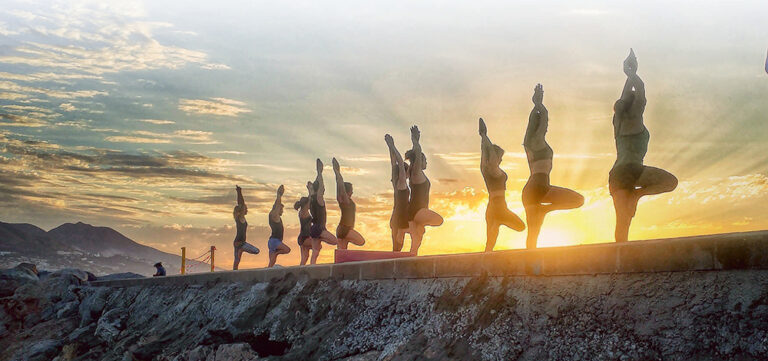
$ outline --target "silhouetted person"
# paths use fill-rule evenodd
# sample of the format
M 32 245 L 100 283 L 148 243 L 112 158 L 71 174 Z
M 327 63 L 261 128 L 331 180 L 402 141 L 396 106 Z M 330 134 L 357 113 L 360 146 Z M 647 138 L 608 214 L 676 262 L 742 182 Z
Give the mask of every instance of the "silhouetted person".
M 500 146 L 492 143 L 487 134 L 487 128 L 482 118 L 479 118 L 479 134 L 481 137 L 481 162 L 480 167 L 489 195 L 489 199 L 485 214 L 487 229 L 487 240 L 485 249 L 486 253 L 492 251 L 496 243 L 499 231 L 499 227 L 503 225 L 519 232 L 525 230 L 525 225 L 519 217 L 508 209 L 505 199 L 505 195 L 507 175 L 500 167 L 504 151 Z
M 364 246 L 365 240 L 361 234 L 354 229 L 356 210 L 356 205 L 351 197 L 353 193 L 353 188 L 352 184 L 348 182 L 344 182 L 337 159 L 333 157 L 332 165 L 335 175 L 337 200 L 341 213 L 341 218 L 336 230 L 336 236 L 338 240 L 338 249 L 347 249 L 348 243 L 352 243 L 358 246 Z
M 332 245 L 338 245 L 338 239 L 326 229 L 327 216 L 324 198 L 323 199 L 325 188 L 322 174 L 323 168 L 323 164 L 321 160 L 317 158 L 316 163 L 316 168 L 317 174 L 316 179 L 312 184 L 312 194 L 310 198 L 310 212 L 312 216 L 312 225 L 310 231 L 310 237 L 319 241 L 313 243 L 313 251 L 310 263 L 315 265 L 321 248 L 320 240 Z
M 166 271 L 161 262 L 159 262 L 153 265 L 156 269 L 156 273 L 152 275 L 155 277 L 166 276 Z
M 256 255 L 260 252 L 258 248 L 246 242 L 246 233 L 248 224 L 245 218 L 247 212 L 247 208 L 242 193 L 242 189 L 238 186 L 236 186 L 237 198 L 237 206 L 234 207 L 233 215 L 236 223 L 236 236 L 233 242 L 235 259 L 234 259 L 233 270 L 237 270 L 241 259 L 242 253 L 245 252 Z
M 276 199 L 270 212 L 268 218 L 268 222 L 271 230 L 271 234 L 268 240 L 269 260 L 268 267 L 273 267 L 276 261 L 278 255 L 290 253 L 291 249 L 283 243 L 284 228 L 281 218 L 284 206 L 281 201 L 282 196 L 284 193 L 284 186 L 280 185 L 277 191 Z
M 534 106 L 529 116 L 529 121 L 523 143 L 529 165 L 530 175 L 528 180 L 522 191 L 522 199 L 526 212 L 526 218 L 528 229 L 526 244 L 527 249 L 536 248 L 539 234 L 546 214 L 551 211 L 577 208 L 583 205 L 585 198 L 573 190 L 550 185 L 550 175 L 553 165 L 553 151 L 546 141 L 545 137 L 548 127 L 548 112 L 543 103 L 543 88 L 541 84 L 537 84 L 532 99 Z
M 407 166 L 399 152 L 396 148 L 392 136 L 386 133 L 385 140 L 389 149 L 392 172 L 391 178 L 394 194 L 394 202 L 392 214 L 390 221 L 390 226 L 393 244 L 393 251 L 400 252 L 403 247 L 405 234 L 409 232 L 409 217 L 408 212 L 410 192 L 407 182 Z
M 313 240 L 310 236 L 310 232 L 312 217 L 309 211 L 310 198 L 312 194 L 312 182 L 307 182 L 308 197 L 301 197 L 294 205 L 294 209 L 298 211 L 298 214 L 300 226 L 300 231 L 298 237 L 298 243 L 300 248 L 301 258 L 300 265 L 305 265 L 309 258 L 310 252 L 313 248 Z
M 423 153 L 420 144 L 420 132 L 417 126 L 413 126 L 411 129 L 412 148 L 405 153 L 405 157 L 410 163 L 408 167 L 408 175 L 411 191 L 411 197 L 409 203 L 409 228 L 411 232 L 412 241 L 410 252 L 416 255 L 421 244 L 426 226 L 440 226 L 443 222 L 443 217 L 428 208 L 429 204 L 429 193 L 431 185 L 424 172 L 427 166 L 426 157 Z
M 613 127 L 617 153 L 617 158 L 609 174 L 609 189 L 612 196 L 616 212 L 616 221 L 615 238 L 617 242 L 627 241 L 630 224 L 635 214 L 639 198 L 643 196 L 669 192 L 675 189 L 678 182 L 677 178 L 667 171 L 657 168 L 643 165 L 643 161 L 646 154 L 650 135 L 643 122 L 643 114 L 646 103 L 644 83 L 637 74 L 637 60 L 632 49 L 629 56 L 625 59 L 623 68 L 627 78 L 620 99 L 616 101 L 614 108 Z

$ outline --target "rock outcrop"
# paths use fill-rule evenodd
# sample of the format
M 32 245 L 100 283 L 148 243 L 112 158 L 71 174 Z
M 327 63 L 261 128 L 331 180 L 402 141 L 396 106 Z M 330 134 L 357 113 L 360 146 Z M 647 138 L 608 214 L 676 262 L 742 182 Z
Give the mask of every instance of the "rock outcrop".
M 487 277 L 409 280 L 350 281 L 301 279 L 291 274 L 265 283 L 221 283 L 204 285 L 113 288 L 89 286 L 76 272 L 55 272 L 44 281 L 23 283 L 2 299 L 0 359 L 23 360 L 206 360 L 549 360 L 673 360 L 768 359 L 768 270 L 743 271 L 671 272 L 545 277 Z M 21 313 L 5 305 L 24 300 L 26 309 Z

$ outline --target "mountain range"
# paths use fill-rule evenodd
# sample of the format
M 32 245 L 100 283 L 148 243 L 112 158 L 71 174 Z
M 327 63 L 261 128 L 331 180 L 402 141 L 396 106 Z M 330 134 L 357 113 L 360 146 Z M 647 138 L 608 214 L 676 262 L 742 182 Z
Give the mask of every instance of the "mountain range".
M 66 223 L 47 231 L 31 224 L 21 223 L 16 224 L 0 222 L 0 268 L 11 268 L 22 262 L 34 263 L 40 270 L 54 270 L 66 268 L 77 268 L 99 275 L 130 272 L 149 276 L 155 272 L 153 265 L 157 262 L 162 262 L 168 274 L 179 274 L 181 259 L 180 255 L 171 254 L 137 243 L 110 227 L 98 227 L 83 223 Z M 187 265 L 194 265 L 194 271 L 199 272 L 208 270 L 210 266 L 196 261 L 187 260 Z

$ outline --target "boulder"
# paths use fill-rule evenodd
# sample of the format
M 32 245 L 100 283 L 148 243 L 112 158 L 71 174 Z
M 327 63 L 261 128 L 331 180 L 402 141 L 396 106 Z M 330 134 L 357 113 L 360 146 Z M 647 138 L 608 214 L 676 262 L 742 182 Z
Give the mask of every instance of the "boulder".
M 113 342 L 125 327 L 125 321 L 128 316 L 128 311 L 123 308 L 115 308 L 106 312 L 99 318 L 95 332 L 96 337 L 108 343 Z
M 34 283 L 39 283 L 38 273 L 35 265 L 28 263 L 22 263 L 13 268 L 0 270 L 0 297 L 7 297 L 13 295 L 17 288 L 25 284 Z

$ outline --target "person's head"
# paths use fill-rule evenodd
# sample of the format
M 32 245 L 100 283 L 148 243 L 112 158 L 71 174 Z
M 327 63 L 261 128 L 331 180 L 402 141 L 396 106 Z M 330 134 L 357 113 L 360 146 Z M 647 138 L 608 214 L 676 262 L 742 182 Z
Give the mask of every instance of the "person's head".
M 158 268 L 162 268 L 163 267 L 161 263 L 162 262 L 159 262 L 155 264 L 154 263 L 154 267 Z
M 348 197 L 351 197 L 353 193 L 353 185 L 349 182 L 344 182 L 344 188 L 346 192 Z
M 312 185 L 313 191 L 317 192 L 319 189 L 320 184 L 319 181 L 315 180 L 316 181 L 313 181 Z
M 495 165 L 499 165 L 505 152 L 504 149 L 499 146 L 494 144 L 492 148 L 492 153 L 491 151 L 490 159 L 491 163 Z
M 309 203 L 309 198 L 307 197 L 301 197 L 298 201 L 294 203 L 294 209 L 297 210 L 302 209 L 307 207 Z
M 412 165 L 415 159 L 415 155 L 412 149 L 405 152 L 405 159 L 409 161 L 411 165 Z M 423 163 L 422 169 L 426 169 L 427 167 L 427 162 L 426 157 L 422 151 L 421 155 L 422 161 L 422 165 Z

